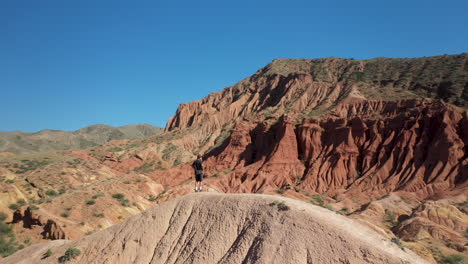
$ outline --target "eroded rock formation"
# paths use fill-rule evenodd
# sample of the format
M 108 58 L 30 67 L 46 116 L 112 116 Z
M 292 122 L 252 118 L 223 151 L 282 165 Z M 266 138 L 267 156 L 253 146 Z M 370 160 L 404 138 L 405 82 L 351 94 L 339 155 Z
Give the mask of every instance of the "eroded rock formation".
M 62 228 L 52 219 L 48 219 L 43 215 L 39 212 L 34 211 L 29 207 L 25 208 L 27 209 L 17 210 L 14 213 L 12 223 L 17 224 L 21 224 L 25 228 L 31 229 L 34 226 L 39 226 L 43 228 L 41 234 L 43 239 L 57 240 L 58 239 L 67 239 L 68 237 Z
M 295 125 L 286 118 L 281 118 L 273 125 L 243 123 L 236 126 L 226 144 L 211 154 L 206 163 L 210 171 L 230 169 L 234 171 L 227 177 L 223 177 L 216 183 L 224 192 L 256 192 L 264 188 L 281 188 L 286 184 L 298 187 L 307 192 L 326 193 L 330 196 L 351 195 L 359 196 L 362 192 L 371 200 L 396 190 L 416 193 L 422 199 L 453 188 L 466 188 L 468 176 L 467 158 L 468 123 L 466 113 L 440 101 L 418 99 L 394 102 L 361 101 L 338 108 L 338 113 L 315 118 L 306 119 L 300 124 Z
M 322 208 L 294 200 L 263 195 L 234 195 L 201 193 L 188 195 L 156 206 L 122 223 L 79 240 L 60 243 L 54 241 L 47 243 L 47 247 L 38 245 L 23 250 L 3 260 L 0 263 L 56 263 L 58 258 L 70 247 L 78 248 L 82 253 L 74 259 L 74 263 L 133 263 L 137 264 L 158 263 L 326 263 L 416 263 L 426 263 L 410 251 L 403 251 L 389 241 L 353 221 Z M 52 253 L 50 257 L 40 259 L 48 247 Z
M 450 241 L 459 244 L 462 252 L 466 240 L 464 237 L 465 233 L 468 229 L 468 217 L 454 206 L 442 201 L 428 201 L 416 208 L 409 218 L 401 223 L 396 229 L 396 233 L 402 238 L 409 241 L 415 241 L 432 238 L 443 241 Z

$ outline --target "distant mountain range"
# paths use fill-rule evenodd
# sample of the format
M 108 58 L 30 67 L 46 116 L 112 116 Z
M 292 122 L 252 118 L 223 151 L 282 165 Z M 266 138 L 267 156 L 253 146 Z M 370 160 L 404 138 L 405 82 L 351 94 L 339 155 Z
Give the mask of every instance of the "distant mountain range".
M 127 139 L 141 139 L 157 133 L 161 132 L 162 128 L 146 124 L 139 124 L 116 127 L 100 124 L 96 124 L 74 131 L 66 131 L 46 129 L 35 133 L 28 133 L 19 131 L 11 132 L 0 132 L 0 152 L 22 153 L 33 152 L 40 152 L 54 150 L 77 149 L 82 149 L 100 145 L 112 140 Z

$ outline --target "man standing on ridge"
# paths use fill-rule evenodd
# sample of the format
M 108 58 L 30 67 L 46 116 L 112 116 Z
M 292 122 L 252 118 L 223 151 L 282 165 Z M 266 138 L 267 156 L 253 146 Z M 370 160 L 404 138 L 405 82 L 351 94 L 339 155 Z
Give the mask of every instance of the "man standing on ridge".
M 195 192 L 201 192 L 202 190 L 203 173 L 202 158 L 202 157 L 199 153 L 197 156 L 197 160 L 194 161 L 192 165 L 193 169 L 194 167 L 195 177 Z

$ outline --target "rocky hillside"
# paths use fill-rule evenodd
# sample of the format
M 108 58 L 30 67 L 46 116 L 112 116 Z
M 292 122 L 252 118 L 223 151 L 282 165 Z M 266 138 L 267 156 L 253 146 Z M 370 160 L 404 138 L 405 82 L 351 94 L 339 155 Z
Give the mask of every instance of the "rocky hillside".
M 85 152 L 75 151 L 64 151 L 35 154 L 10 156 L 0 162 L 0 187 L 2 191 L 0 195 L 0 212 L 10 226 L 14 235 L 8 239 L 0 241 L 0 255 L 6 256 L 19 249 L 28 245 L 51 239 L 77 239 L 98 230 L 108 227 L 148 208 L 157 200 L 157 196 L 164 191 L 164 187 L 145 176 L 136 172 L 128 173 L 119 172 L 108 167 L 99 160 Z
M 447 263 L 448 259 L 468 258 L 466 227 L 468 223 L 467 213 L 468 185 L 468 118 L 465 101 L 466 73 L 467 54 L 415 59 L 376 59 L 364 61 L 334 58 L 310 60 L 276 60 L 247 79 L 201 100 L 181 105 L 163 132 L 139 140 L 116 140 L 81 151 L 62 151 L 15 155 L 0 155 L 0 187 L 5 191 L 0 194 L 0 212 L 4 212 L 17 240 L 10 240 L 11 251 L 0 252 L 5 256 L 32 243 L 56 238 L 81 239 L 87 234 L 106 228 L 159 203 L 193 192 L 191 163 L 198 152 L 204 155 L 206 191 L 214 192 L 272 194 L 309 202 L 355 219 L 404 248 L 410 248 L 431 263 Z
M 167 122 L 166 131 L 170 131 L 192 127 L 204 132 L 199 140 L 210 143 L 225 130 L 229 130 L 233 123 L 244 119 L 260 121 L 271 116 L 287 114 L 298 120 L 307 116 L 317 116 L 329 112 L 342 101 L 351 96 L 371 100 L 395 101 L 400 99 L 429 98 L 439 99 L 463 107 L 468 107 L 468 54 L 406 59 L 379 58 L 368 60 L 360 60 L 336 58 L 312 59 L 277 59 L 253 75 L 226 89 L 209 95 L 204 99 L 180 105 L 174 117 Z M 212 135 L 208 140 L 204 137 Z
M 467 54 L 409 59 L 396 59 L 380 58 L 362 61 L 349 59 L 331 58 L 308 60 L 278 59 L 250 77 L 233 86 L 212 94 L 201 100 L 181 105 L 166 127 L 166 132 L 177 132 L 181 143 L 184 137 L 189 137 L 191 142 L 198 142 L 200 147 L 191 149 L 204 153 L 207 174 L 214 176 L 206 181 L 223 192 L 277 193 L 327 206 L 347 214 L 358 214 L 362 207 L 393 194 L 402 198 L 410 209 L 399 219 L 393 203 L 388 202 L 383 205 L 384 216 L 364 222 L 388 234 L 401 236 L 408 245 L 432 262 L 442 262 L 445 255 L 466 255 L 466 232 L 458 230 L 468 224 L 466 214 L 454 223 L 442 221 L 429 225 L 432 220 L 417 218 L 418 213 L 428 200 L 443 200 L 444 206 L 431 212 L 445 211 L 464 203 L 468 196 L 468 122 L 467 105 L 468 79 Z M 160 182 L 178 184 L 184 180 L 191 168 L 182 166 L 153 176 Z M 451 214 L 459 217 L 460 213 L 450 209 Z M 410 239 L 412 234 L 419 234 L 418 238 Z M 384 224 L 391 218 L 392 226 Z
M 43 130 L 35 133 L 15 132 L 0 132 L 0 152 L 19 153 L 41 152 L 53 150 L 78 149 L 83 149 L 103 144 L 112 140 L 131 139 L 141 139 L 162 132 L 161 128 L 145 124 L 130 125 L 119 127 L 115 127 L 99 124 L 86 127 L 72 132 L 56 130 Z
M 232 170 L 228 175 L 219 178 L 217 184 L 222 191 L 229 192 L 256 192 L 267 189 L 280 189 L 289 186 L 308 192 L 326 193 L 332 197 L 343 199 L 347 196 L 362 199 L 366 202 L 373 200 L 393 191 L 404 191 L 413 193 L 422 199 L 427 199 L 440 192 L 467 187 L 468 171 L 467 149 L 468 139 L 468 119 L 467 114 L 441 102 L 418 100 L 392 102 L 372 101 L 356 101 L 336 108 L 337 115 L 328 115 L 318 118 L 306 118 L 299 125 L 284 116 L 273 124 L 244 122 L 235 126 L 230 137 L 224 144 L 207 155 L 206 167 L 213 172 L 228 168 Z
M 115 226 L 77 241 L 67 241 L 61 240 L 32 246 L 0 261 L 1 264 L 40 263 L 55 263 L 59 260 L 71 259 L 73 263 L 235 263 L 387 263 L 426 263 L 408 250 L 403 251 L 390 241 L 351 220 L 319 207 L 294 200 L 262 195 L 191 194 L 156 206 Z
M 467 188 L 468 170 L 468 117 L 466 109 L 454 106 L 450 103 L 466 106 L 465 98 L 468 91 L 468 54 L 409 59 L 394 59 L 380 58 L 362 61 L 349 59 L 331 58 L 308 60 L 279 59 L 274 61 L 250 77 L 220 92 L 212 94 L 201 100 L 181 105 L 174 117 L 169 120 L 166 131 L 179 136 L 178 142 L 193 142 L 183 146 L 187 149 L 204 152 L 208 171 L 219 176 L 215 183 L 223 192 L 256 192 L 289 187 L 306 192 L 325 193 L 340 200 L 351 197 L 367 202 L 394 191 L 416 192 L 416 196 L 426 199 L 449 190 Z M 171 179 L 177 183 L 177 177 L 173 175 Z

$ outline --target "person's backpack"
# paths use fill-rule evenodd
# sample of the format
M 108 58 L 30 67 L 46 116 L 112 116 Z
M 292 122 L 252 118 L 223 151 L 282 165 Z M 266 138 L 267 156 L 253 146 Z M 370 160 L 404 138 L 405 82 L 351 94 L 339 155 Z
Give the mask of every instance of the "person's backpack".
M 198 170 L 196 165 L 197 161 L 197 160 L 193 162 L 192 167 L 194 168 L 196 176 L 197 175 L 203 175 L 203 170 Z

